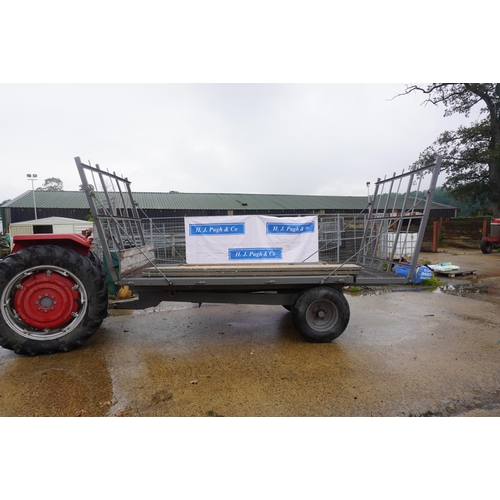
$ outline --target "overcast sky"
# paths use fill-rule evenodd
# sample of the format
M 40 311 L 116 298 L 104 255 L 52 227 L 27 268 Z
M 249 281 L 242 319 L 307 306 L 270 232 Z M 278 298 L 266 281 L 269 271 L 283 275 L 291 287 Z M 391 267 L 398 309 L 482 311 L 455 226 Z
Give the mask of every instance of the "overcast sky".
M 366 195 L 366 183 L 406 167 L 444 130 L 453 129 L 465 121 L 462 116 L 443 118 L 444 109 L 422 105 L 422 94 L 392 98 L 406 89 L 404 83 L 315 83 L 351 81 L 461 81 L 463 68 L 485 67 L 461 28 L 481 18 L 481 12 L 459 9 L 453 13 L 433 2 L 403 6 L 393 0 L 335 5 L 321 0 L 302 2 L 267 1 L 237 2 L 226 0 L 179 2 L 144 0 L 141 5 L 115 0 L 90 0 L 83 6 L 57 0 L 6 3 L 0 23 L 0 43 L 3 48 L 0 70 L 0 201 L 13 198 L 31 188 L 25 174 L 38 174 L 37 188 L 49 177 L 61 178 L 65 190 L 77 190 L 81 182 L 74 162 L 75 156 L 130 178 L 134 191 L 155 191 Z M 454 39 L 454 49 L 444 55 L 436 48 Z M 440 14 L 447 19 L 446 30 L 437 22 Z M 262 83 L 258 82 L 311 82 L 307 83 Z
M 40 187 L 46 178 L 57 177 L 63 181 L 64 190 L 77 190 L 81 182 L 74 161 L 75 156 L 130 178 L 134 191 L 167 192 L 171 190 L 184 192 L 265 193 L 345 195 L 366 195 L 366 181 L 374 182 L 379 176 L 402 170 L 418 158 L 419 152 L 432 143 L 441 131 L 454 128 L 465 121 L 463 117 L 443 117 L 443 109 L 431 105 L 423 106 L 423 95 L 414 95 L 392 98 L 405 90 L 405 84 L 1 84 L 0 89 L 1 122 L 0 127 L 0 164 L 3 175 L 0 187 L 0 201 L 16 197 L 32 187 L 25 174 L 37 174 L 39 180 L 34 187 Z

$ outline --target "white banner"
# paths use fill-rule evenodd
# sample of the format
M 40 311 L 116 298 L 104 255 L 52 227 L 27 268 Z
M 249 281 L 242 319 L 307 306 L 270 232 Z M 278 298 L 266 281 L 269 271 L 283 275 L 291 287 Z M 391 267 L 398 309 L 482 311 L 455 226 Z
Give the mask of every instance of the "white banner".
M 294 217 L 273 217 L 257 215 L 246 215 L 242 216 L 185 217 L 186 253 L 187 264 L 268 263 L 287 263 L 318 262 L 318 220 L 316 216 Z

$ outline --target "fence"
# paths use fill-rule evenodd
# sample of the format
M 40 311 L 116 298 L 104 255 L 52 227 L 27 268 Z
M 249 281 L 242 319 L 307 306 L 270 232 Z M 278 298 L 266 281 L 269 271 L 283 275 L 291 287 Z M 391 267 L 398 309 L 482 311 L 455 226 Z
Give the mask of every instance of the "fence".
M 327 215 L 318 215 L 319 260 L 328 263 L 341 263 L 351 259 L 355 262 L 354 256 L 360 251 L 363 232 L 366 222 L 366 214 L 351 215 L 329 214 Z M 426 228 L 422 249 L 428 252 L 437 251 L 438 246 L 448 246 L 478 249 L 482 237 L 489 234 L 489 218 L 479 217 L 477 218 L 442 220 L 430 220 Z M 160 264 L 180 264 L 185 262 L 185 239 L 184 218 L 154 218 L 141 220 L 146 243 L 154 246 L 156 262 Z M 396 257 L 403 256 L 409 259 L 413 252 L 414 240 L 417 233 L 410 233 L 405 237 L 400 239 L 396 247 Z M 380 247 L 375 253 L 386 254 L 385 249 L 392 246 L 394 233 L 388 232 L 386 237 L 380 243 Z M 94 248 L 97 254 L 102 257 L 102 251 L 97 232 L 94 232 L 95 239 Z M 113 242 L 108 242 L 114 251 Z M 433 226 L 438 225 L 437 232 Z
M 341 263 L 354 258 L 360 249 L 366 222 L 366 214 L 354 214 L 350 215 L 332 214 L 323 215 L 319 214 L 318 219 L 319 261 L 329 263 Z M 162 218 L 142 219 L 141 223 L 146 244 L 154 246 L 156 264 L 181 264 L 185 262 L 186 248 L 184 218 Z M 102 246 L 99 241 L 98 233 L 94 231 L 94 248 L 97 255 L 102 255 Z M 112 241 L 107 241 L 111 251 L 117 250 Z M 126 239 L 126 228 L 124 228 L 125 237 Z M 293 215 L 287 214 L 287 218 Z
M 444 247 L 448 246 L 460 248 L 474 249 L 478 249 L 482 238 L 489 235 L 491 219 L 487 217 L 478 217 L 474 218 L 438 219 L 430 220 L 426 229 L 422 251 L 436 252 L 439 247 Z
M 361 251 L 363 235 L 367 224 L 367 214 L 319 214 L 318 219 L 318 235 L 319 261 L 327 263 L 342 263 L 347 262 L 356 263 L 356 258 Z M 154 246 L 155 260 L 156 264 L 172 265 L 186 263 L 186 247 L 184 217 L 176 218 L 162 218 L 142 219 L 141 223 L 145 244 Z M 385 259 L 390 253 L 391 248 L 394 244 L 396 253 L 393 258 L 404 258 L 410 260 L 414 250 L 416 233 L 412 232 L 402 235 L 395 246 L 395 233 L 390 231 L 390 224 L 386 221 L 381 220 L 378 224 L 382 225 L 377 232 L 384 236 L 375 240 L 370 244 L 376 246 L 367 252 Z M 102 246 L 99 241 L 98 233 L 95 231 L 94 250 L 102 259 Z M 132 236 L 128 237 L 127 228 L 122 227 L 123 239 L 130 244 L 126 246 L 133 246 L 136 239 Z M 118 250 L 111 238 L 108 242 L 111 251 Z M 136 240 L 135 244 L 141 244 Z
M 331 214 L 333 215 L 318 215 L 319 260 L 324 262 L 335 263 L 343 262 L 356 254 L 360 247 L 365 221 L 365 216 Z M 165 219 L 147 219 L 142 221 L 146 243 L 154 245 L 156 261 L 160 264 L 176 264 L 185 262 L 185 239 L 184 218 L 167 218 Z

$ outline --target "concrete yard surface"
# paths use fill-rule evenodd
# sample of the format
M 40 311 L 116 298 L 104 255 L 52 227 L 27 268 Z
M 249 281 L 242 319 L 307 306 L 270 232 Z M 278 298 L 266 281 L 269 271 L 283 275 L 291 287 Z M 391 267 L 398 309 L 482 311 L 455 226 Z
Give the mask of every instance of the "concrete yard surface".
M 314 344 L 304 341 L 293 328 L 290 313 L 280 306 L 202 305 L 162 303 L 160 307 L 141 311 L 112 311 L 99 330 L 82 348 L 68 353 L 31 357 L 20 356 L 0 348 L 0 415 L 9 416 L 337 416 L 500 416 L 500 253 L 485 255 L 478 251 L 451 249 L 437 254 L 422 254 L 420 258 L 433 263 L 449 261 L 465 268 L 476 268 L 477 274 L 454 278 L 438 278 L 446 284 L 433 290 L 415 286 L 387 289 L 368 289 L 346 294 L 351 310 L 351 320 L 346 330 L 334 343 Z

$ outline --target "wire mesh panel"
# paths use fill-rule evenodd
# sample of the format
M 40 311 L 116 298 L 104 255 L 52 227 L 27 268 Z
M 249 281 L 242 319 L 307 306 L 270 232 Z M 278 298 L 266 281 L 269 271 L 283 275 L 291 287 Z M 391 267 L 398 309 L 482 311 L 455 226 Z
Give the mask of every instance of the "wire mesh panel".
M 361 247 L 366 215 L 361 213 L 357 215 L 344 215 L 340 214 L 328 215 L 322 215 L 318 217 L 319 225 L 319 246 L 320 260 L 329 263 L 340 263 L 352 258 L 358 252 Z
M 354 256 L 361 246 L 366 213 L 357 216 L 337 214 L 333 215 L 318 215 L 319 261 L 329 263 L 340 263 Z M 156 264 L 183 264 L 186 260 L 186 248 L 184 218 L 149 218 L 141 220 L 142 228 L 146 244 L 153 245 Z M 94 243 L 95 251 L 102 253 L 102 245 L 97 234 Z
M 150 218 L 146 219 L 142 219 L 143 229 L 146 242 L 154 246 L 155 256 L 157 262 L 161 264 L 171 264 L 184 263 L 186 260 L 186 246 L 185 235 L 184 218 Z

